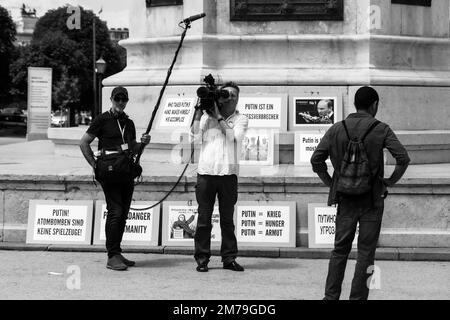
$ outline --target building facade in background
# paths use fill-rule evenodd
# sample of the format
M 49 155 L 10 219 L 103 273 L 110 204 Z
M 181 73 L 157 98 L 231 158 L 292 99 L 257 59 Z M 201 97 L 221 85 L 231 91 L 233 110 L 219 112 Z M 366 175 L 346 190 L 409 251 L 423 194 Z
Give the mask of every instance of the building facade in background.
M 129 37 L 129 29 L 127 28 L 110 28 L 109 31 L 111 41 L 116 42 L 116 43 L 122 40 L 130 38 Z
M 16 36 L 16 40 L 15 44 L 18 46 L 22 46 L 30 44 L 32 39 L 34 30 L 37 22 L 39 19 L 36 14 L 36 9 L 27 8 L 24 3 L 20 10 L 20 15 L 13 21 L 16 25 L 17 34 Z

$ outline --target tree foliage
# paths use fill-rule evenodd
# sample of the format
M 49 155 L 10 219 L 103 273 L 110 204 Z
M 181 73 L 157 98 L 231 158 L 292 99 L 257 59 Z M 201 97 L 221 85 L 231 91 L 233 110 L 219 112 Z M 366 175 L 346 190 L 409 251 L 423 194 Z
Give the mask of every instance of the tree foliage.
M 14 23 L 11 17 L 6 9 L 0 6 L 0 101 L 4 102 L 8 101 L 8 92 L 10 88 L 10 84 L 9 67 L 12 60 L 14 56 L 15 50 L 14 43 L 16 39 L 16 28 Z
M 27 84 L 27 70 L 28 66 L 43 67 L 49 67 L 53 69 L 53 91 L 59 93 L 53 95 L 53 108 L 58 109 L 67 99 L 78 109 L 90 110 L 93 103 L 93 78 L 94 74 L 93 65 L 93 22 L 95 18 L 96 30 L 96 62 L 101 56 L 107 63 L 107 68 L 103 77 L 108 77 L 124 69 L 125 65 L 120 55 L 124 53 L 113 44 L 110 39 L 106 23 L 102 21 L 91 11 L 84 10 L 81 6 L 81 24 L 79 29 L 69 30 L 66 23 L 71 14 L 67 12 L 67 6 L 49 11 L 37 22 L 31 44 L 21 49 L 21 53 L 12 67 L 14 89 L 12 93 L 18 95 L 25 96 Z M 62 98 L 62 92 L 71 93 L 76 93 L 78 98 Z

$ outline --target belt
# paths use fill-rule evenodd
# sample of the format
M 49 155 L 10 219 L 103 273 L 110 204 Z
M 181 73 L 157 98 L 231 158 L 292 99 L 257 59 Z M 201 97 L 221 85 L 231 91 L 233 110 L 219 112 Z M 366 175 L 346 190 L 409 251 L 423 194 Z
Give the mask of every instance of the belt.
M 100 150 L 94 153 L 95 156 L 97 157 L 109 155 L 113 154 L 117 154 L 121 152 L 117 151 L 108 151 L 103 149 L 101 150 Z

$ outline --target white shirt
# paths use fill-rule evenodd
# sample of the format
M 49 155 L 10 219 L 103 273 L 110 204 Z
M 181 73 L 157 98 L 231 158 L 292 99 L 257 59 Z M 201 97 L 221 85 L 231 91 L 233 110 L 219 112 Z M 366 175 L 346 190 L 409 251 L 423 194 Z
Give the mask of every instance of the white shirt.
M 198 174 L 203 175 L 214 175 L 218 176 L 233 175 L 239 175 L 239 165 L 241 145 L 248 128 L 248 118 L 237 111 L 224 120 L 231 129 L 224 135 L 218 121 L 205 112 L 201 118 L 199 127 L 199 131 L 196 135 L 191 134 L 191 138 L 193 138 L 195 143 L 201 143 L 201 148 L 198 167 Z

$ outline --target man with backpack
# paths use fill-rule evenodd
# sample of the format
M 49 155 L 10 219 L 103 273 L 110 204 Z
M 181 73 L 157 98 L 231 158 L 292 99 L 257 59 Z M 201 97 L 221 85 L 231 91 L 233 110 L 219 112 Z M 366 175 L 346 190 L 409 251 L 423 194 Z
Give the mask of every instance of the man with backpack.
M 325 300 L 339 300 L 347 261 L 359 222 L 358 250 L 357 261 L 350 296 L 350 300 L 367 300 L 369 293 L 368 279 L 373 274 L 375 252 L 380 232 L 385 199 L 387 195 L 387 188 L 392 186 L 401 179 L 407 168 L 410 161 L 407 151 L 387 124 L 380 122 L 374 118 L 378 110 L 379 97 L 376 91 L 370 87 L 362 87 L 356 93 L 354 102 L 357 112 L 349 115 L 346 120 L 335 124 L 328 130 L 318 146 L 311 159 L 313 170 L 330 189 L 328 201 L 329 206 L 337 204 L 336 230 L 334 248 L 331 255 L 325 291 Z M 390 178 L 384 178 L 384 147 L 388 150 L 396 160 L 396 167 Z M 325 161 L 330 157 L 334 170 L 333 178 L 329 175 Z

